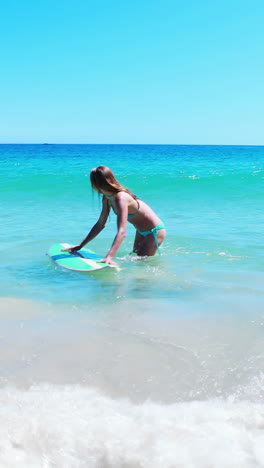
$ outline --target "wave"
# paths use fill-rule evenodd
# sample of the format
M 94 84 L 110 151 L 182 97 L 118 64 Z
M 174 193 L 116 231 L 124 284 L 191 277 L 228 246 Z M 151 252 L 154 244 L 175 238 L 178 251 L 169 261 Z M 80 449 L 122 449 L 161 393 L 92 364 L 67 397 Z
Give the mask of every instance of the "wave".
M 139 405 L 132 404 L 129 400 L 114 400 L 91 388 L 76 386 L 58 386 L 43 384 L 24 390 L 9 387 L 0 389 L 1 412 L 0 441 L 0 467 L 21 468 L 49 467 L 130 468 L 167 468 L 171 467 L 188 468 L 192 467 L 201 468 L 209 467 L 226 468 L 237 466 L 241 468 L 262 467 L 264 460 L 263 440 L 264 408 L 262 404 L 240 401 L 234 399 L 185 402 L 168 405 L 164 405 L 147 401 Z

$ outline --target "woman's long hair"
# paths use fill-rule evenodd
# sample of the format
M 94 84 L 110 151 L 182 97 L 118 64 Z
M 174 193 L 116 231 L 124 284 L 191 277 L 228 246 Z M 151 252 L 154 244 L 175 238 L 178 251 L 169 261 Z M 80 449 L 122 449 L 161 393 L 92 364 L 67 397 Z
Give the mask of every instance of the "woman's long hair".
M 99 166 L 91 170 L 90 177 L 91 184 L 93 189 L 102 194 L 101 189 L 114 194 L 123 191 L 129 194 L 135 199 L 137 199 L 136 195 L 132 193 L 125 187 L 120 184 L 116 179 L 111 169 L 105 166 Z

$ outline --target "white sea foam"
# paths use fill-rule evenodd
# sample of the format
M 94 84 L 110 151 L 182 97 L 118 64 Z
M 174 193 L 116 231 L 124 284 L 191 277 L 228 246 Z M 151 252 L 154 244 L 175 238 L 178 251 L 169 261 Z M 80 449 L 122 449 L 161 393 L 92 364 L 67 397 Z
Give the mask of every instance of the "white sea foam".
M 0 412 L 1 416 L 0 435 L 0 466 L 4 468 L 49 468 L 53 467 L 74 468 L 80 467 L 99 468 L 172 468 L 235 468 L 251 468 L 264 467 L 264 409 L 263 405 L 246 401 L 220 400 L 186 402 L 164 405 L 147 401 L 140 405 L 132 404 L 129 400 L 111 399 L 94 389 L 80 386 L 56 386 L 43 384 L 24 390 L 9 387 L 0 390 Z

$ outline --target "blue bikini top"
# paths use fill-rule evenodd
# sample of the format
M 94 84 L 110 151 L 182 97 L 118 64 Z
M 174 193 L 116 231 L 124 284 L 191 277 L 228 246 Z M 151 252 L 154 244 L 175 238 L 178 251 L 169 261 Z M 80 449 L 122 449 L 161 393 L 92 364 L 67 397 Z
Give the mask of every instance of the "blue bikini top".
M 135 213 L 129 214 L 128 215 L 127 219 L 129 220 L 133 218 L 139 211 L 140 209 L 140 205 L 138 199 L 136 200 L 138 204 L 138 208 Z

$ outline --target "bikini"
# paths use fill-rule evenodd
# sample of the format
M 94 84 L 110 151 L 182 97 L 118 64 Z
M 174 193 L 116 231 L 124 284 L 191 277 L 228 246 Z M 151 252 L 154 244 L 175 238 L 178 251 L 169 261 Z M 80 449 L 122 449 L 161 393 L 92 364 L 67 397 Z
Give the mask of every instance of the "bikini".
M 133 218 L 139 211 L 140 207 L 139 201 L 137 200 L 136 200 L 138 204 L 138 208 L 135 213 L 129 214 L 128 215 L 127 219 L 129 220 Z
M 152 234 L 154 238 L 157 249 L 160 255 L 159 245 L 158 244 L 157 231 L 165 228 L 165 226 L 163 222 L 161 222 L 155 227 L 148 231 L 144 231 L 142 232 L 138 230 L 136 231 L 140 234 L 144 237 L 145 237 L 150 234 Z M 129 220 L 135 216 L 139 211 L 140 209 L 140 205 L 138 200 L 137 199 L 138 204 L 138 208 L 135 213 L 129 214 L 127 219 Z

